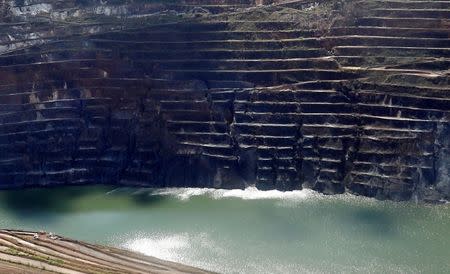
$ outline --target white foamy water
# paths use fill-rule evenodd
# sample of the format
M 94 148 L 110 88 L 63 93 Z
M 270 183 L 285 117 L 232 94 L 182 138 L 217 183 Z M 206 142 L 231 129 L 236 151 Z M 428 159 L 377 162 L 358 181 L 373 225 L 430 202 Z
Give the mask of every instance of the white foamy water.
M 268 190 L 267 191 L 259 190 L 255 187 L 249 187 L 243 190 L 239 189 L 227 190 L 223 189 L 201 188 L 169 188 L 159 189 L 152 192 L 152 195 L 169 196 L 177 197 L 182 200 L 188 200 L 193 197 L 200 196 L 207 196 L 214 199 L 233 198 L 237 198 L 245 200 L 262 200 L 266 199 L 275 200 L 302 200 L 310 198 L 322 196 L 322 195 L 312 190 L 307 189 L 290 191 Z

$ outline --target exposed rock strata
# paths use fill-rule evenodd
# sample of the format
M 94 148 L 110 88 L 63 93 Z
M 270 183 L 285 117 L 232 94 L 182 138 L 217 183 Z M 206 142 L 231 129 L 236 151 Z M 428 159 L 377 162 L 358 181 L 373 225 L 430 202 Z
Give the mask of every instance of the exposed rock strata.
M 193 273 L 197 274 L 201 273 L 205 274 L 210 272 L 195 268 L 150 257 L 124 250 L 108 247 L 90 244 L 61 237 L 48 233 L 42 232 L 38 233 L 22 231 L 0 230 L 0 272 L 13 274 L 42 273 L 57 273 L 72 274 L 95 273 L 112 273 L 120 274 L 131 273 L 149 273 L 184 274 Z
M 92 1 L 42 1 L 34 0 L 3 7 L 5 22 L 0 25 L 0 82 L 0 185 L 5 188 L 33 185 L 102 183 L 156 186 L 188 186 L 238 188 L 255 185 L 259 188 L 288 190 L 309 187 L 325 193 L 351 192 L 380 198 L 436 201 L 450 197 L 450 95 L 449 74 L 450 38 L 450 1 L 289 1 L 261 7 L 255 1 L 173 1 L 169 3 L 137 1 L 100 2 Z

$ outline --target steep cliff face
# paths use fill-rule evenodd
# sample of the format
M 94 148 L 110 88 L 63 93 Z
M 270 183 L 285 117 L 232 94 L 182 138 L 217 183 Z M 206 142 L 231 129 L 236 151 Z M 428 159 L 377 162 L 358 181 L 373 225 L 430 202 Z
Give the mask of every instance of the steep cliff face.
M 450 87 L 449 83 L 450 31 L 450 1 L 252 1 L 248 0 L 144 1 L 56 1 L 30 0 L 0 2 L 0 181 L 3 188 L 33 185 L 99 183 L 157 186 L 186 186 L 238 188 L 254 185 L 261 189 L 297 189 L 308 187 L 328 194 L 350 192 L 381 198 L 436 201 L 450 197 Z

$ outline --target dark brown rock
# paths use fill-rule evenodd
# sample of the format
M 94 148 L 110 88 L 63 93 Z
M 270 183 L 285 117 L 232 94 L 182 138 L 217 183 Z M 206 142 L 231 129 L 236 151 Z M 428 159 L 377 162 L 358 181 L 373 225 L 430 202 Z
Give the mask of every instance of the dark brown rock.
M 16 0 L 12 5 L 1 2 L 0 46 L 0 186 L 4 188 L 56 184 L 86 184 L 97 183 L 154 186 L 241 188 L 252 185 L 262 189 L 292 190 L 307 187 L 328 194 L 350 192 L 382 199 L 406 200 L 413 198 L 433 203 L 450 197 L 449 166 L 450 104 L 448 70 L 448 4 L 429 2 L 401 2 L 379 1 L 368 3 L 363 13 L 358 10 L 359 3 L 340 4 L 321 1 L 317 4 L 300 1 L 182 1 L 145 3 L 140 1 L 120 1 L 103 4 L 96 1 L 35 1 L 25 5 Z

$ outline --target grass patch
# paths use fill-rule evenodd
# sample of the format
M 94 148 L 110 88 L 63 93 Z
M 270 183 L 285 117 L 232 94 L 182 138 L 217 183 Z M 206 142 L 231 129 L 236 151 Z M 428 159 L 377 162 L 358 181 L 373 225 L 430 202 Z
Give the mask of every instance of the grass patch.
M 23 250 L 11 247 L 4 251 L 4 252 L 10 255 L 17 256 L 25 258 L 50 264 L 56 266 L 61 266 L 64 264 L 64 260 L 35 254 L 23 251 Z

